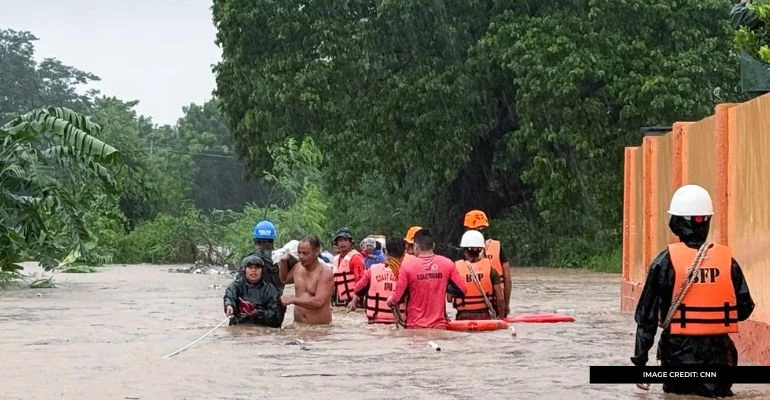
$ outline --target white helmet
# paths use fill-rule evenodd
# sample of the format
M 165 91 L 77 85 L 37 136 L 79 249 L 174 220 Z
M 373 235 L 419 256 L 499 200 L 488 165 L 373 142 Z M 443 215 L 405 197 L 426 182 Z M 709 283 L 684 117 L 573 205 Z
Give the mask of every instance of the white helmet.
M 699 216 L 714 215 L 711 197 L 708 192 L 703 188 L 697 185 L 686 185 L 681 187 L 673 194 L 668 213 L 675 216 Z
M 485 241 L 484 237 L 482 233 L 476 230 L 467 230 L 463 235 L 461 240 L 460 247 L 465 248 L 485 248 Z

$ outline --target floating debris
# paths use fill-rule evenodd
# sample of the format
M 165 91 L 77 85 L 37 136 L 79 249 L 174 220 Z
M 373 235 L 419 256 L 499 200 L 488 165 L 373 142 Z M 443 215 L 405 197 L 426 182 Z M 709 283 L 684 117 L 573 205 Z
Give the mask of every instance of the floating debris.
M 199 265 L 197 264 L 194 266 L 178 268 L 168 268 L 168 273 L 190 273 L 195 274 L 218 275 L 233 275 L 238 271 L 230 271 L 226 265 Z
M 304 377 L 319 376 L 326 377 L 339 376 L 335 374 L 323 373 L 307 373 L 305 374 L 283 374 L 279 376 L 282 377 Z

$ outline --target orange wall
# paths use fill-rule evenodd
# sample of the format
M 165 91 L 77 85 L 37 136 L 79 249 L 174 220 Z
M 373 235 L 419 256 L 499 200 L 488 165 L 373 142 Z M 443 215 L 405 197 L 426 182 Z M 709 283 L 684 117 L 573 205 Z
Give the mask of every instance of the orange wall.
M 741 332 L 733 336 L 744 361 L 770 365 L 770 239 L 770 238 L 770 94 L 742 104 L 719 104 L 713 115 L 696 122 L 676 122 L 667 135 L 645 137 L 639 147 L 625 148 L 623 256 L 623 270 L 621 288 L 621 310 L 630 312 L 635 308 L 650 262 L 669 243 L 676 240 L 668 228 L 668 206 L 674 190 L 684 184 L 697 184 L 707 189 L 714 200 L 715 213 L 709 239 L 730 246 L 736 259 L 742 268 L 757 306 L 749 321 L 741 323 Z

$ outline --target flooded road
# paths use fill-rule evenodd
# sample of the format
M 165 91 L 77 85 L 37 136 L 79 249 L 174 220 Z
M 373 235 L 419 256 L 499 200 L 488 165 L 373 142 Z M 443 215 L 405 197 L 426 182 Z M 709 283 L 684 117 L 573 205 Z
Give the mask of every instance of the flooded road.
M 230 279 L 224 275 L 168 273 L 169 266 L 107 267 L 94 274 L 56 274 L 57 289 L 19 289 L 0 291 L 0 368 L 2 399 L 391 399 L 688 399 L 681 396 L 665 396 L 658 384 L 647 394 L 630 385 L 588 385 L 589 365 L 629 365 L 634 343 L 632 315 L 619 313 L 619 275 L 555 269 L 513 269 L 512 313 L 568 311 L 577 317 L 574 323 L 544 324 L 512 324 L 518 332 L 514 338 L 509 330 L 481 333 L 463 333 L 444 331 L 406 331 L 384 326 L 368 326 L 363 312 L 335 311 L 332 327 L 293 328 L 291 305 L 282 329 L 223 326 L 189 349 L 167 360 L 162 357 L 195 340 L 223 320 L 222 295 Z M 770 398 L 769 385 L 735 385 L 736 399 Z M 442 346 L 437 353 L 428 344 L 429 339 Z

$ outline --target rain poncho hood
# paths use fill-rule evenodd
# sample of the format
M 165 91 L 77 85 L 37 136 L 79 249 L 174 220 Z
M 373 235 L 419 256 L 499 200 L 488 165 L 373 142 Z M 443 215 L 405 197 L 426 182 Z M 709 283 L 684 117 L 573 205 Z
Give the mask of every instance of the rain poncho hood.
M 263 265 L 263 280 L 273 285 L 278 291 L 282 295 L 285 285 L 280 281 L 279 274 L 278 264 L 272 261 L 274 256 L 275 251 L 271 249 L 267 249 L 257 248 L 245 257 L 241 264 L 240 272 L 239 276 L 242 276 L 245 265 L 242 264 L 250 257 L 258 257 L 262 261 L 261 265 Z M 260 261 L 254 261 L 258 263 Z

